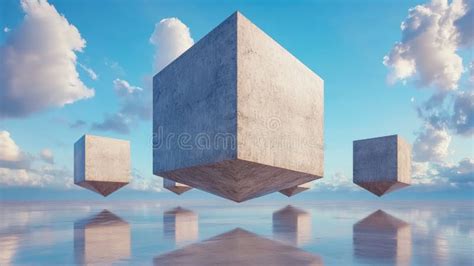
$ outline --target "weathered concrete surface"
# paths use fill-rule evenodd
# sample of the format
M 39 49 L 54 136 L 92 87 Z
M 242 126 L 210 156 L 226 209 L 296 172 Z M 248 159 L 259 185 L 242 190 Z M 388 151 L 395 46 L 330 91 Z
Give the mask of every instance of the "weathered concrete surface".
M 129 183 L 131 171 L 130 170 L 130 145 L 128 141 L 91 135 L 84 135 L 74 144 L 74 182 L 75 184 L 98 193 L 104 196 L 108 195 Z
M 169 265 L 194 265 L 198 266 L 203 265 L 227 265 L 231 266 L 252 265 L 286 265 L 324 265 L 321 257 L 306 252 L 295 247 L 264 238 L 240 228 L 235 229 L 202 242 L 190 245 L 178 250 L 159 256 L 154 259 L 154 265 L 158 265 L 162 266 Z
M 179 207 L 171 209 L 165 212 L 163 216 L 163 229 L 165 237 L 173 239 L 177 245 L 182 245 L 183 243 L 190 242 L 197 240 L 199 235 L 199 231 L 198 216 L 195 212 Z
M 298 246 L 308 243 L 311 239 L 312 234 L 311 217 L 310 213 L 298 208 L 289 205 L 273 213 L 272 218 L 273 234 L 276 239 Z
M 297 194 L 307 190 L 311 188 L 311 183 L 313 182 L 309 182 L 307 183 L 289 188 L 281 190 L 279 192 L 289 197 L 293 196 Z
M 410 185 L 411 181 L 411 148 L 409 144 L 397 135 L 389 136 L 353 141 L 353 181 L 354 183 L 379 196 Z
M 153 78 L 154 95 L 153 130 L 154 134 L 153 171 L 156 175 L 239 202 L 270 193 L 294 187 L 323 177 L 323 80 L 237 11 Z
M 104 211 L 90 218 L 74 222 L 74 251 L 76 263 L 80 265 L 111 265 L 119 260 L 129 258 L 131 253 L 131 234 L 130 225 L 119 217 L 105 209 Z
M 412 245 L 411 228 L 409 224 L 381 210 L 378 210 L 353 225 L 353 240 L 354 254 L 356 258 L 363 260 L 364 264 L 377 265 L 410 265 Z
M 192 188 L 184 184 L 176 182 L 175 181 L 164 178 L 163 179 L 163 187 L 168 190 L 174 193 L 179 195 L 191 189 L 193 189 Z

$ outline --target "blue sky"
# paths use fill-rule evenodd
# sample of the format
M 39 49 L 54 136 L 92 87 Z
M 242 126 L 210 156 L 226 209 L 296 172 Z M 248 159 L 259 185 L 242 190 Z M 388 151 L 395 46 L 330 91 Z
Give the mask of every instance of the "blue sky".
M 0 63 L 0 70 L 7 74 L 0 75 L 0 106 L 0 130 L 4 133 L 0 145 L 0 199 L 96 198 L 101 197 L 72 185 L 73 143 L 86 133 L 131 140 L 132 164 L 139 181 L 115 193 L 111 198 L 134 198 L 177 197 L 166 191 L 155 192 L 161 187 L 161 179 L 152 175 L 151 120 L 143 115 L 124 111 L 124 106 L 150 106 L 151 78 L 158 70 L 154 67 L 155 57 L 166 56 L 167 51 L 152 44 L 150 38 L 162 19 L 176 18 L 189 29 L 190 37 L 196 42 L 237 9 L 325 80 L 325 179 L 316 182 L 312 190 L 297 197 L 301 199 L 322 198 L 349 198 L 376 199 L 371 194 L 352 185 L 352 140 L 399 134 L 414 145 L 414 183 L 411 188 L 387 195 L 387 199 L 420 198 L 447 198 L 472 197 L 474 165 L 473 152 L 473 77 L 469 65 L 472 60 L 472 27 L 463 27 L 463 16 L 472 19 L 472 1 L 307 1 L 210 1 L 60 1 L 25 1 L 31 8 L 23 8 L 19 0 L 5 0 L 0 3 L 0 56 L 3 62 L 16 57 L 4 51 L 26 51 L 34 57 L 48 59 L 34 65 L 25 59 L 16 64 Z M 29 96 L 35 88 L 35 76 L 42 74 L 37 70 L 50 68 L 60 72 L 48 78 L 53 86 L 45 85 L 46 94 L 12 101 L 13 80 L 26 80 L 24 86 L 14 87 Z M 68 21 L 65 25 L 51 9 L 44 13 L 57 21 L 42 29 L 40 23 L 28 23 L 24 17 L 43 11 L 45 5 L 50 5 Z M 78 95 L 62 92 L 61 81 L 53 82 L 56 76 L 66 76 L 83 88 Z M 112 125 L 94 126 L 119 113 L 125 114 L 129 132 Z M 77 55 L 73 63 L 51 67 L 57 58 L 64 49 Z M 121 85 L 140 94 L 139 99 L 122 97 L 117 94 L 117 80 L 128 82 Z M 60 37 L 58 43 L 44 42 L 44 38 L 70 33 L 69 39 Z M 205 193 L 193 191 L 181 197 L 213 198 Z M 12 140 L 19 151 L 18 156 L 7 154 Z M 451 23 L 442 23 L 425 14 L 437 14 Z M 427 102 L 442 94 L 442 100 L 428 106 Z M 410 51 L 401 53 L 395 47 L 396 42 Z M 410 31 L 410 26 L 420 22 L 424 27 Z M 409 20 L 409 9 L 423 4 L 412 13 Z M 55 101 L 41 99 L 42 95 L 50 99 L 62 95 Z M 67 29 L 68 33 L 55 34 L 59 31 Z M 50 21 L 48 16 L 37 21 Z M 442 32 L 449 32 L 451 37 L 445 37 Z M 284 196 L 272 195 L 267 198 L 279 198 Z M 59 47 L 62 40 L 67 47 Z M 384 66 L 384 55 L 389 57 Z M 408 27 L 401 28 L 403 20 Z M 441 38 L 440 45 L 433 44 Z M 72 25 L 78 32 L 73 34 Z M 93 89 L 94 95 L 86 94 Z

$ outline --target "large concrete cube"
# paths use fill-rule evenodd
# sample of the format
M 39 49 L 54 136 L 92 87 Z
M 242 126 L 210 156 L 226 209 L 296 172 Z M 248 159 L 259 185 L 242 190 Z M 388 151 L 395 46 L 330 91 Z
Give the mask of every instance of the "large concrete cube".
M 353 182 L 367 190 L 379 196 L 410 185 L 411 181 L 411 146 L 397 134 L 389 136 L 360 140 L 353 141 Z
M 153 130 L 154 134 L 153 171 L 156 175 L 239 202 L 310 182 L 323 176 L 323 80 L 241 14 L 236 12 L 160 72 L 153 78 Z
M 129 183 L 131 173 L 130 168 L 130 145 L 128 141 L 91 135 L 84 135 L 74 144 L 74 183 L 104 196 L 108 195 Z

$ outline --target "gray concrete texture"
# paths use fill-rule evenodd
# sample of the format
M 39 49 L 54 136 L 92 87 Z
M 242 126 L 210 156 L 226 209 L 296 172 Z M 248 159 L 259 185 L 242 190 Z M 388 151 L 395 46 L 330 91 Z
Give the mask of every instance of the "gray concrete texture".
M 241 14 L 236 12 L 160 72 L 153 78 L 153 131 L 154 135 L 153 164 L 153 174 L 239 202 L 313 181 L 323 176 L 323 108 L 324 91 L 322 79 Z
M 74 183 L 80 186 L 105 196 L 110 194 L 129 183 L 131 174 L 130 155 L 130 142 L 123 140 L 103 137 L 90 135 L 84 135 L 74 144 Z
M 367 190 L 379 196 L 386 194 L 393 191 L 410 185 L 411 181 L 411 146 L 397 134 L 389 136 L 360 140 L 353 141 L 353 182 Z

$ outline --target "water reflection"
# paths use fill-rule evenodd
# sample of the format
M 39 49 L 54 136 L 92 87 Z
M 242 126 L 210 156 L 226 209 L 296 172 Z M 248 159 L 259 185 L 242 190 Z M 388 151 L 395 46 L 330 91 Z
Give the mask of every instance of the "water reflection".
M 80 220 L 74 223 L 74 251 L 76 263 L 81 264 L 109 264 L 120 260 L 129 258 L 131 251 L 131 238 L 130 225 L 124 220 L 107 210 L 103 211 L 92 217 Z
M 259 236 L 255 234 L 240 228 L 235 229 L 198 243 L 192 244 L 183 248 L 156 257 L 153 261 L 155 265 L 254 265 L 323 265 L 322 259 L 318 256 L 306 252 L 297 248 Z
M 10 265 L 12 262 L 19 245 L 20 240 L 18 236 L 12 235 L 3 235 L 1 236 L 0 237 L 0 265 Z
M 311 239 L 312 226 L 311 225 L 311 215 L 307 212 L 301 209 L 289 205 L 279 210 L 274 212 L 272 216 L 273 232 L 275 238 L 289 243 L 293 245 L 299 246 L 308 243 Z
M 355 257 L 365 262 L 370 262 L 379 264 L 388 263 L 398 265 L 409 265 L 412 251 L 411 226 L 406 222 L 395 217 L 381 210 L 378 210 L 353 225 L 353 245 Z
M 167 211 L 163 214 L 163 225 L 164 233 L 165 237 L 169 239 L 173 239 L 177 245 L 181 245 L 185 243 L 194 241 L 198 239 L 199 230 L 198 219 L 198 215 L 192 211 L 179 207 L 177 207 Z

